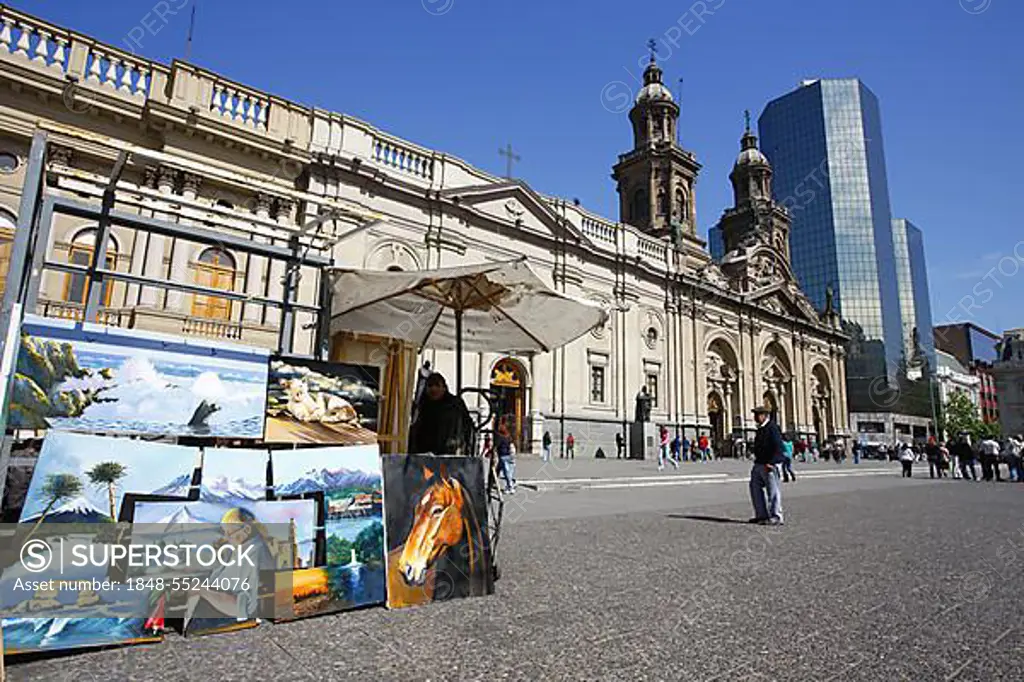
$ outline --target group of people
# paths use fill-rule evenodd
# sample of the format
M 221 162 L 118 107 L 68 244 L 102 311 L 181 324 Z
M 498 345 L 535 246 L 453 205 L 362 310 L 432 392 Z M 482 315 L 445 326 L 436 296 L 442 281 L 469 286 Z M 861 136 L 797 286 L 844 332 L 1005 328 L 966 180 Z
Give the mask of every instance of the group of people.
M 899 446 L 898 458 L 902 465 L 904 477 L 912 477 L 914 462 L 927 461 L 929 468 L 929 477 L 934 479 L 948 477 L 970 481 L 1003 481 L 1002 465 L 1006 464 L 1008 481 L 1024 482 L 1024 469 L 1022 465 L 1022 453 L 1024 449 L 1024 436 L 1009 436 L 1000 441 L 991 437 L 983 438 L 974 443 L 968 434 L 962 434 L 945 442 L 939 442 L 932 436 L 925 445 L 906 443 Z M 979 479 L 978 466 L 980 462 L 981 474 Z
M 706 435 L 701 435 L 693 441 L 677 433 L 674 438 L 670 439 L 670 432 L 666 426 L 662 425 L 659 429 L 659 444 L 658 471 L 663 470 L 667 461 L 677 468 L 679 463 L 688 461 L 699 462 L 712 461 L 716 458 L 709 439 Z

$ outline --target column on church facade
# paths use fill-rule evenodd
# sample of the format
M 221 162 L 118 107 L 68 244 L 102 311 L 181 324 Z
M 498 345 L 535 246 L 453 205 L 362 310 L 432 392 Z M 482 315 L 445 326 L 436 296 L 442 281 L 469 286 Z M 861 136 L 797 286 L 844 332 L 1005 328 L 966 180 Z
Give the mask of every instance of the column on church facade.
M 807 382 L 808 378 L 806 364 L 806 360 L 803 341 L 798 336 L 791 340 L 794 373 L 793 400 L 794 413 L 793 417 L 794 427 L 797 432 L 808 432 L 807 426 L 809 422 L 807 418 L 807 402 L 809 398 L 807 390 Z
M 170 279 L 172 282 L 187 283 L 192 281 L 188 274 L 188 264 L 193 247 L 190 242 L 180 240 L 175 240 L 171 265 Z M 182 197 L 188 200 L 195 200 L 202 180 L 201 176 L 185 172 L 182 177 Z M 185 314 L 189 314 L 188 302 L 191 298 L 182 291 L 170 290 L 168 294 L 167 303 L 167 308 Z M 183 225 L 189 225 L 192 221 L 186 218 L 180 218 L 179 223 Z
M 669 301 L 664 307 L 665 317 L 665 339 L 663 356 L 665 369 L 664 373 L 666 386 L 666 410 L 668 421 L 672 423 L 678 423 L 678 383 L 676 379 L 678 372 L 678 360 L 674 352 L 676 335 L 674 328 L 675 305 Z
M 155 279 L 167 279 L 164 261 L 167 241 L 164 236 L 149 232 L 147 236 L 142 274 Z M 161 194 L 169 197 L 173 192 L 177 171 L 164 167 L 159 167 L 155 172 L 154 181 L 157 189 Z M 152 287 L 143 287 L 140 294 L 140 305 L 155 308 L 159 306 L 159 302 L 164 300 L 163 290 Z M 154 219 L 167 220 L 171 217 L 166 213 L 161 211 L 153 211 Z
M 688 403 L 685 414 L 685 422 L 691 426 L 697 426 L 698 416 L 700 411 L 699 390 L 696 373 L 697 355 L 695 344 L 698 338 L 695 313 L 692 302 L 688 302 L 683 319 L 683 372 L 685 379 L 684 383 L 686 387 L 685 393 Z
M 284 280 L 287 265 L 284 260 L 276 258 L 270 261 L 269 267 L 268 298 L 279 301 L 283 299 L 284 285 Z M 286 229 L 291 226 L 292 211 L 294 207 L 294 201 L 278 198 L 277 203 L 277 213 L 276 222 Z M 281 322 L 281 309 L 274 306 L 267 306 L 265 322 L 268 326 L 278 326 Z M 287 244 L 277 240 L 276 244 L 287 246 Z
M 248 255 L 245 279 L 245 293 L 254 296 L 262 296 L 264 292 L 264 282 L 268 259 L 264 256 Z M 262 305 L 242 303 L 242 322 L 249 324 L 260 324 L 262 320 Z M 269 220 L 272 203 L 272 197 L 264 193 L 258 193 L 256 197 L 255 215 L 262 220 Z M 254 239 L 266 243 L 268 239 L 261 236 L 255 236 Z

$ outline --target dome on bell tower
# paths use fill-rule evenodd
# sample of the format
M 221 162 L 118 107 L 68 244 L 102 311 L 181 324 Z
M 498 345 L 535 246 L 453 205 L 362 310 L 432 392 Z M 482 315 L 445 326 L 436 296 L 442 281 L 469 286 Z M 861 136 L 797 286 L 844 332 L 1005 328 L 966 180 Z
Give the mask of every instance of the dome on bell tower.
M 663 72 L 656 62 L 654 54 L 652 52 L 650 61 L 643 74 L 644 81 L 644 85 L 636 97 L 636 104 L 647 102 L 662 101 L 673 102 L 673 97 L 671 91 L 663 84 L 662 79 Z

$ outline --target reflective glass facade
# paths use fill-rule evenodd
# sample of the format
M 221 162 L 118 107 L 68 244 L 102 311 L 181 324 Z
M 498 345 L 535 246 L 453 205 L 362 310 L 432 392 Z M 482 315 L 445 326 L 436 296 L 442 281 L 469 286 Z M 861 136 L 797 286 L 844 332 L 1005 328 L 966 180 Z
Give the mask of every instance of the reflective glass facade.
M 708 246 L 711 256 L 717 261 L 721 261 L 725 254 L 724 239 L 721 228 L 716 226 L 709 229 L 708 238 Z
M 762 149 L 773 166 L 774 199 L 789 209 L 792 217 L 791 244 L 793 267 L 805 292 L 816 306 L 824 308 L 828 286 L 833 288 L 835 307 L 843 319 L 845 332 L 851 336 L 847 365 L 849 405 L 852 413 L 896 410 L 896 402 L 888 388 L 896 386 L 903 349 L 902 327 L 879 107 L 875 95 L 857 79 L 814 80 L 769 103 L 758 120 Z
M 892 223 L 893 239 L 903 333 L 903 345 L 905 356 L 912 365 L 916 354 L 923 354 L 930 368 L 936 368 L 934 338 L 922 231 L 906 219 L 894 219 Z M 915 330 L 919 349 L 915 348 Z

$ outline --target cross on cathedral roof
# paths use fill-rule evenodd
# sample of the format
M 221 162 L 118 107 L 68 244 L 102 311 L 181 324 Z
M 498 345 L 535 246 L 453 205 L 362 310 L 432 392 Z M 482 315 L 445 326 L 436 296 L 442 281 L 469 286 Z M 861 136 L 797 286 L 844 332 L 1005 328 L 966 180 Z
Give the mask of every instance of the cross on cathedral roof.
M 656 40 L 652 38 L 647 41 L 647 46 L 650 52 L 650 62 L 652 63 L 656 62 L 657 44 Z

